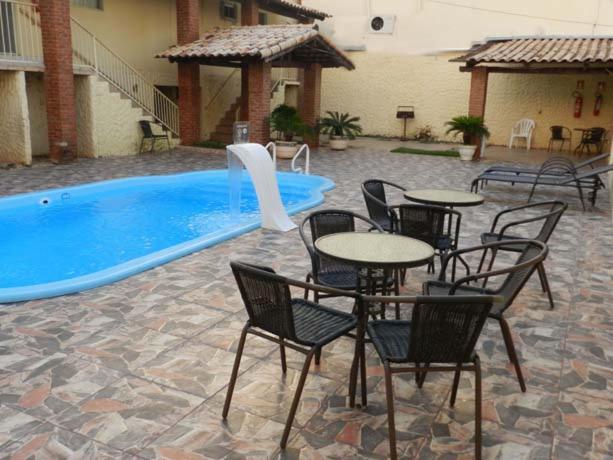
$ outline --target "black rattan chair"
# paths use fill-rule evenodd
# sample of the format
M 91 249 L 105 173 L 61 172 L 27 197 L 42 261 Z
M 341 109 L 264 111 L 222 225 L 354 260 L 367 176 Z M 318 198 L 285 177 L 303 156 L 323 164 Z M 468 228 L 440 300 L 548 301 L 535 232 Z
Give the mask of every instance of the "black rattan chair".
M 457 249 L 462 214 L 454 209 L 437 206 L 413 204 L 403 204 L 390 207 L 389 210 L 393 217 L 393 233 L 411 237 L 427 243 L 437 250 L 442 261 L 445 255 L 450 251 Z M 429 272 L 435 273 L 434 260 L 428 267 Z
M 502 211 L 495 216 L 492 226 L 490 231 L 481 235 L 481 241 L 483 244 L 498 241 L 525 239 L 532 239 L 547 243 L 558 223 L 562 215 L 568 206 L 565 202 L 559 201 L 547 201 L 510 208 Z M 508 233 L 508 230 L 534 223 L 542 220 L 542 225 L 537 235 L 531 238 L 522 237 Z M 540 263 L 537 268 L 543 292 L 547 293 L 551 309 L 555 308 L 552 294 L 547 277 L 544 264 Z M 517 220 L 508 221 L 497 230 L 499 221 L 502 217 L 505 222 L 510 215 L 517 216 L 517 213 L 526 211 L 527 210 L 540 210 L 543 212 L 539 215 Z M 521 252 L 521 248 L 514 246 L 508 248 L 502 247 L 493 249 L 488 268 L 488 271 L 491 270 L 497 251 L 506 251 Z M 479 267 L 480 272 L 486 257 L 488 250 L 484 250 Z M 488 281 L 484 280 L 484 286 Z
M 367 331 L 384 366 L 390 450 L 390 459 L 397 459 L 396 443 L 394 400 L 392 378 L 393 374 L 410 372 L 415 374 L 416 383 L 421 389 L 427 372 L 444 371 L 456 373 L 449 405 L 454 406 L 461 371 L 475 371 L 475 459 L 481 459 L 481 373 L 479 357 L 473 350 L 495 299 L 490 296 L 465 296 L 417 297 L 416 299 L 402 298 L 388 298 L 389 302 L 414 302 L 411 321 L 387 320 L 370 321 L 367 326 Z M 382 302 L 380 297 L 365 297 L 366 302 Z
M 587 149 L 588 154 L 592 154 L 590 146 L 594 146 L 597 152 L 598 153 L 602 153 L 605 141 L 606 130 L 601 127 L 594 127 L 589 129 L 582 132 L 582 137 L 579 144 L 575 149 L 574 153 L 584 154 L 582 153 Z
M 146 140 L 150 141 L 150 152 L 154 152 L 156 142 L 159 140 L 166 141 L 169 150 L 171 149 L 170 142 L 168 135 L 166 131 L 162 134 L 158 134 L 154 133 L 151 126 L 152 122 L 145 120 L 140 120 L 139 122 L 143 135 L 138 153 L 142 153 L 144 145 Z
M 312 281 L 317 284 L 343 290 L 358 291 L 360 287 L 360 269 L 356 266 L 340 262 L 321 255 L 316 252 L 313 245 L 314 241 L 323 236 L 336 233 L 356 231 L 356 222 L 362 222 L 379 232 L 383 232 L 382 228 L 373 220 L 350 211 L 330 209 L 313 212 L 305 218 L 299 228 L 300 235 L 306 247 L 311 259 L 312 270 L 307 274 L 306 283 Z M 391 286 L 394 282 L 393 278 L 387 276 L 384 280 L 381 276 L 381 280 L 374 280 L 385 288 Z M 328 297 L 330 295 L 322 295 L 314 292 L 314 301 L 318 302 L 320 298 Z M 307 225 L 311 231 L 309 236 L 306 230 Z M 305 299 L 308 298 L 308 289 L 305 293 Z
M 551 152 L 556 142 L 560 143 L 559 150 L 563 150 L 565 143 L 568 143 L 568 152 L 570 153 L 571 149 L 572 139 L 572 133 L 570 129 L 564 126 L 555 125 L 550 127 L 551 134 L 548 145 L 548 152 Z
M 285 346 L 307 355 L 302 369 L 280 444 L 281 448 L 285 448 L 313 356 L 325 345 L 348 333 L 359 325 L 356 316 L 319 305 L 304 299 L 291 297 L 290 286 L 296 286 L 304 289 L 319 290 L 338 296 L 346 296 L 360 302 L 360 295 L 350 292 L 341 292 L 328 288 L 299 282 L 276 275 L 273 269 L 232 261 L 231 266 L 249 317 L 242 331 L 223 409 L 223 419 L 227 417 L 229 410 L 247 334 L 252 334 L 279 344 L 280 348 L 281 363 L 283 374 L 287 369 L 285 355 Z M 363 334 L 357 334 L 358 339 Z
M 361 187 L 366 205 L 370 218 L 379 224 L 386 232 L 392 232 L 393 227 L 392 216 L 389 211 L 385 189 L 385 185 L 401 191 L 406 191 L 406 188 L 388 181 L 376 179 L 371 179 L 364 182 Z
M 518 357 L 514 346 L 510 329 L 503 315 L 505 311 L 509 308 L 525 284 L 537 268 L 546 258 L 548 251 L 547 244 L 534 240 L 510 240 L 508 241 L 498 241 L 470 248 L 462 249 L 449 253 L 445 260 L 438 280 L 424 283 L 423 288 L 424 295 L 491 295 L 498 296 L 490 312 L 489 317 L 495 319 L 499 322 L 509 358 L 515 369 L 521 389 L 525 393 L 526 388 Z M 460 279 L 455 280 L 455 270 L 456 264 L 452 263 L 454 259 L 464 257 L 468 254 L 489 250 L 496 251 L 503 247 L 510 247 L 515 246 L 522 251 L 515 264 L 499 269 L 483 272 L 469 273 Z M 503 280 L 497 288 L 491 289 L 469 285 L 471 282 L 487 280 L 503 276 Z M 450 264 L 453 268 L 450 281 L 446 281 L 446 271 Z

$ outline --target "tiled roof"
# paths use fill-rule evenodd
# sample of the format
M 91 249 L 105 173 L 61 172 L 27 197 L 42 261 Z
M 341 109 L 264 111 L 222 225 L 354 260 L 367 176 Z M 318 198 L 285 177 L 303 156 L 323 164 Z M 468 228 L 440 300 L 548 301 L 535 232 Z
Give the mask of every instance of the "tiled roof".
M 325 67 L 345 67 L 352 70 L 354 66 L 350 59 L 329 40 L 320 34 L 316 26 L 305 24 L 290 24 L 288 25 L 275 25 L 245 26 L 215 29 L 211 32 L 205 33 L 201 39 L 189 44 L 173 47 L 155 56 L 168 59 L 172 62 L 193 60 L 203 63 L 211 63 L 215 61 L 226 61 L 231 64 L 249 58 L 262 59 L 269 62 L 290 52 L 294 52 L 298 55 L 295 59 L 300 62 L 315 62 L 320 63 Z
M 294 2 L 290 0 L 258 0 L 258 4 L 262 9 L 269 10 L 273 12 L 277 12 L 280 14 L 284 14 L 284 12 L 293 13 L 292 16 L 302 17 L 323 20 L 332 16 L 329 14 Z
M 554 38 L 539 37 L 541 38 L 523 38 L 503 40 L 493 40 L 473 48 L 468 54 L 453 60 L 473 64 L 482 62 L 497 63 L 592 63 L 613 62 L 613 38 Z

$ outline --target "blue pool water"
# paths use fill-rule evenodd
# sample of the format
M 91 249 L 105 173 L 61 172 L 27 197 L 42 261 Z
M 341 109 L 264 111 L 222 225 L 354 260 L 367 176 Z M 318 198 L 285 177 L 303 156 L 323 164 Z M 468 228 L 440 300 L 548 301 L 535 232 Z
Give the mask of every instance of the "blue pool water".
M 113 282 L 257 228 L 261 223 L 257 198 L 248 173 L 242 174 L 239 215 L 230 211 L 228 170 L 214 170 L 166 176 L 135 177 L 0 198 L 0 303 L 48 297 L 76 292 Z M 334 188 L 333 182 L 320 176 L 309 176 L 290 173 L 276 173 L 283 203 L 290 215 L 320 204 L 323 200 L 323 192 Z

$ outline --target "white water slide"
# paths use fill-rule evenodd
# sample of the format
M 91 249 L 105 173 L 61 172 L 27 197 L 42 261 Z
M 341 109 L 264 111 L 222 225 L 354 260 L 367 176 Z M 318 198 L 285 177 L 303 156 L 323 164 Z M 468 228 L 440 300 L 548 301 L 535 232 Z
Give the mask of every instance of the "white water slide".
M 237 209 L 240 198 L 240 177 L 243 164 L 249 173 L 256 192 L 262 217 L 262 228 L 287 232 L 297 227 L 289 217 L 282 203 L 276 176 L 276 169 L 269 152 L 264 146 L 254 143 L 245 143 L 243 144 L 233 144 L 227 146 L 231 194 L 231 202 Z

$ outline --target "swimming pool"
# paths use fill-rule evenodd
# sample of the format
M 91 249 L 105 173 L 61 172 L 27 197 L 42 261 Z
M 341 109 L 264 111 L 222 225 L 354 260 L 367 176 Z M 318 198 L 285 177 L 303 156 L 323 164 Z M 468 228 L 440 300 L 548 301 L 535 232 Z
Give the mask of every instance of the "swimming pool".
M 134 177 L 0 198 L 0 303 L 4 303 L 50 297 L 82 291 L 113 282 L 202 249 L 259 227 L 261 222 L 257 199 L 249 174 L 242 174 L 240 213 L 230 212 L 228 170 L 210 170 L 165 176 Z M 320 176 L 278 172 L 277 177 L 284 207 L 290 215 L 323 203 L 323 192 L 334 188 L 334 182 Z

